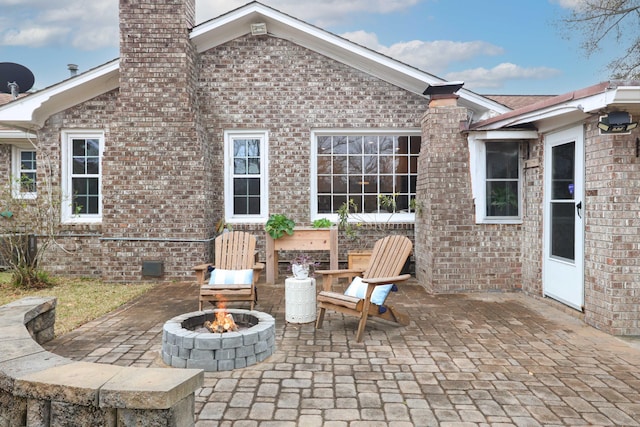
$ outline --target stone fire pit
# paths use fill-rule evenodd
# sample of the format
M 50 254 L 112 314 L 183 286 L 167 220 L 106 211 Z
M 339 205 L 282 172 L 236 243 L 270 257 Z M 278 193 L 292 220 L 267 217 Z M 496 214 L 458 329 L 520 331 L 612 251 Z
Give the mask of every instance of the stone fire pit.
M 192 312 L 175 317 L 164 324 L 162 338 L 162 359 L 165 364 L 177 368 L 187 368 L 202 369 L 206 371 L 224 371 L 247 367 L 262 361 L 272 355 L 275 350 L 275 319 L 270 315 L 262 312 L 237 309 L 228 309 L 224 311 L 232 314 L 235 322 L 241 327 L 238 331 L 221 333 L 215 333 L 201 330 L 205 321 L 213 321 L 218 309 Z

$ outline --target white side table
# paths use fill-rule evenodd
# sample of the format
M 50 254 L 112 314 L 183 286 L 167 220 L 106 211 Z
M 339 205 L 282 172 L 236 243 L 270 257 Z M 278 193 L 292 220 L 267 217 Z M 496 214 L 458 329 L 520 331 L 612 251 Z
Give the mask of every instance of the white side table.
M 285 318 L 287 322 L 294 323 L 308 323 L 316 320 L 316 282 L 314 278 L 298 279 L 290 277 L 285 280 Z

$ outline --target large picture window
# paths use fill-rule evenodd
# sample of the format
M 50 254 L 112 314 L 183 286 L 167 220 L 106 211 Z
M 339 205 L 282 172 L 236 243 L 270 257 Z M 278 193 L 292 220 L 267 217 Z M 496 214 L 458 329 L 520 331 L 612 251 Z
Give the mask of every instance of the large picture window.
M 226 204 L 226 220 L 230 222 L 236 221 L 249 222 L 259 222 L 266 219 L 268 210 L 267 183 L 267 133 L 262 131 L 254 132 L 242 132 L 226 131 L 225 136 L 225 199 L 233 202 Z
M 64 132 L 63 137 L 63 193 L 62 216 L 64 221 L 79 222 L 96 222 L 101 220 L 102 214 L 102 178 L 101 164 L 104 142 L 103 132 Z
M 313 132 L 313 143 L 315 156 L 314 171 L 315 181 L 312 211 L 314 217 L 332 217 L 343 203 L 352 200 L 363 219 L 370 221 L 387 221 L 393 216 L 394 221 L 414 221 L 414 201 L 416 192 L 417 167 L 421 141 L 420 131 L 403 132 L 403 131 L 343 132 Z

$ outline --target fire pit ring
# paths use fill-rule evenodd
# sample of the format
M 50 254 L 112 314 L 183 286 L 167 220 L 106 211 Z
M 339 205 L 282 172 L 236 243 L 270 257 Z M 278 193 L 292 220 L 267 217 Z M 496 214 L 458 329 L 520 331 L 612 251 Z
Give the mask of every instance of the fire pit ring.
M 275 350 L 275 319 L 269 314 L 257 311 L 227 308 L 223 311 L 232 314 L 236 323 L 247 326 L 237 331 L 220 333 L 215 333 L 206 331 L 193 331 L 203 325 L 205 321 L 212 321 L 219 309 L 199 311 L 183 314 L 175 317 L 164 323 L 162 338 L 162 359 L 165 364 L 177 368 L 187 368 L 202 369 L 206 371 L 225 371 L 247 367 L 262 361 L 272 355 Z

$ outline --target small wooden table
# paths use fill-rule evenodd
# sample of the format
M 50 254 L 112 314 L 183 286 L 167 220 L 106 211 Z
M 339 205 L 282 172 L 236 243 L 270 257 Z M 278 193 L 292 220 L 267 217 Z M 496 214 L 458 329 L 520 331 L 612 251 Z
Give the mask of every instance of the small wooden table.
M 278 277 L 278 250 L 305 251 L 327 250 L 330 254 L 330 270 L 338 269 L 338 231 L 337 227 L 331 227 L 329 228 L 295 228 L 293 235 L 287 235 L 275 240 L 266 232 L 266 283 L 273 284 Z

